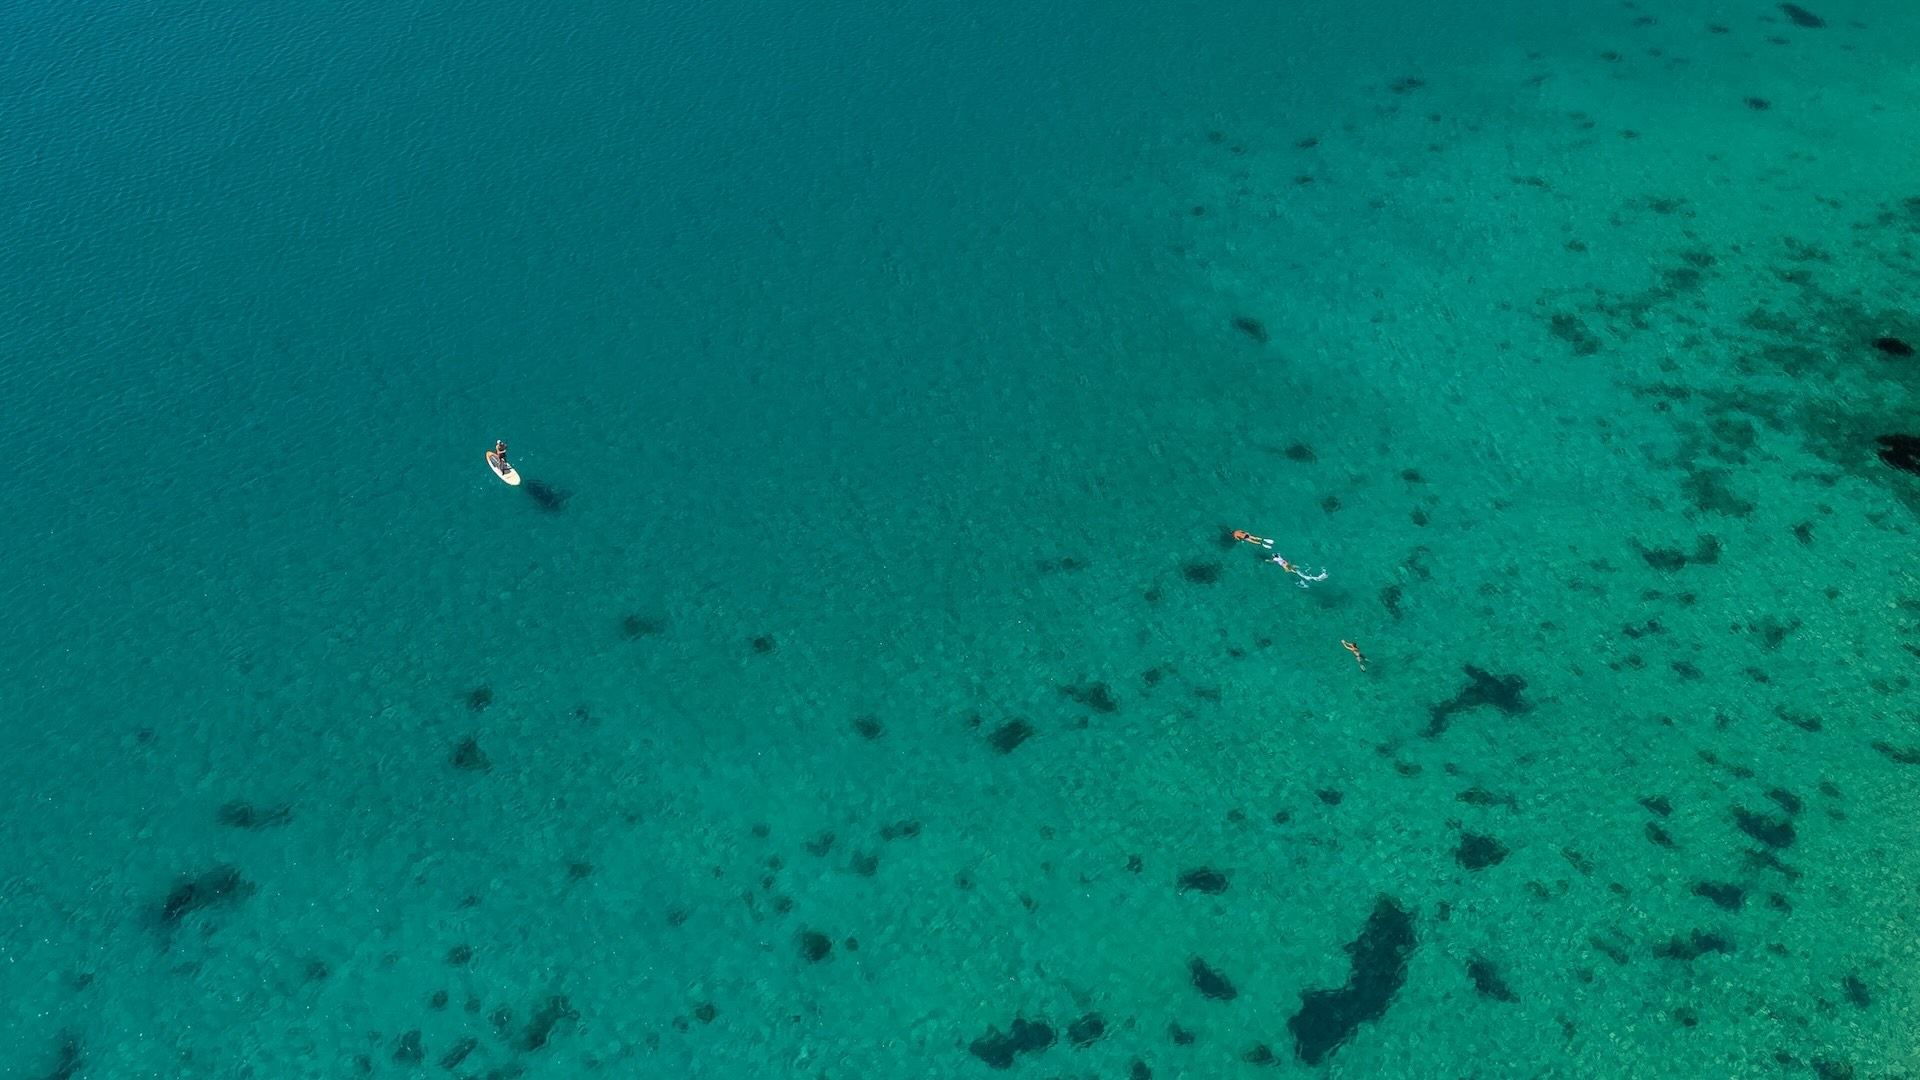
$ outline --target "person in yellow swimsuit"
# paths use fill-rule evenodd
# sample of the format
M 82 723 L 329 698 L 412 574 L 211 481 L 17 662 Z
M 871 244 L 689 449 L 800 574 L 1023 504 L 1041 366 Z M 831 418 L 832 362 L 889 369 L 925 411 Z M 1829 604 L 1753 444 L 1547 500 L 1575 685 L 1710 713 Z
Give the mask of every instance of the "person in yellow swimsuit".
M 1343 639 L 1341 642 L 1342 646 L 1353 655 L 1359 665 L 1360 669 L 1363 673 L 1367 671 L 1367 662 L 1365 657 L 1355 642 L 1347 641 Z

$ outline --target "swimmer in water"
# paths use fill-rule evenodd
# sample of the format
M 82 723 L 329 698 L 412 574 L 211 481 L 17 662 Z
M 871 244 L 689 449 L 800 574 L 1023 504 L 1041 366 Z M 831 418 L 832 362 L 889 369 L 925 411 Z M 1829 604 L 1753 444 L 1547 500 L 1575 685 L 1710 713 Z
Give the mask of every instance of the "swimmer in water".
M 1271 549 L 1273 545 L 1273 541 L 1267 538 L 1259 537 L 1242 530 L 1233 530 L 1232 535 L 1233 539 L 1240 542 L 1244 542 Z
M 1284 559 L 1282 555 L 1276 553 L 1270 559 L 1264 560 L 1277 565 L 1286 572 L 1299 578 L 1299 587 L 1306 588 L 1312 583 L 1325 580 L 1328 575 L 1324 569 L 1317 575 L 1309 575 L 1304 569 Z
M 1361 670 L 1364 674 L 1367 670 L 1367 664 L 1366 659 L 1356 644 L 1352 642 L 1343 639 L 1341 643 L 1344 648 L 1352 654 L 1358 663 Z

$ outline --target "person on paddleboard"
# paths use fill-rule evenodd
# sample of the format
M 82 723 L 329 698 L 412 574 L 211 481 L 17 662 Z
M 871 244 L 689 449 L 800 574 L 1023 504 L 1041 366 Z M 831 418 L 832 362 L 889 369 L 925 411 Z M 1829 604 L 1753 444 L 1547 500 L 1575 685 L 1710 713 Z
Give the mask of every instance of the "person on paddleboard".
M 503 472 L 509 471 L 511 467 L 506 458 L 507 444 L 502 440 L 497 440 L 493 453 L 494 460 L 499 470 Z

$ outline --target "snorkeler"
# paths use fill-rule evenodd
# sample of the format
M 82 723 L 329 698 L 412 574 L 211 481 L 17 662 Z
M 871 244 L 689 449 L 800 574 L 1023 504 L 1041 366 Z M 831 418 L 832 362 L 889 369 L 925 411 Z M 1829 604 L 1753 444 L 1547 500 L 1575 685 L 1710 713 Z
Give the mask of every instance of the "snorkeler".
M 1277 565 L 1286 572 L 1299 578 L 1299 587 L 1308 588 L 1310 583 L 1321 581 L 1326 579 L 1328 575 L 1324 569 L 1317 575 L 1309 575 L 1304 569 L 1288 561 L 1281 555 L 1277 553 L 1266 561 Z
M 1256 536 L 1243 530 L 1234 530 L 1231 535 L 1235 541 L 1244 542 L 1271 549 L 1274 543 L 1271 539 Z

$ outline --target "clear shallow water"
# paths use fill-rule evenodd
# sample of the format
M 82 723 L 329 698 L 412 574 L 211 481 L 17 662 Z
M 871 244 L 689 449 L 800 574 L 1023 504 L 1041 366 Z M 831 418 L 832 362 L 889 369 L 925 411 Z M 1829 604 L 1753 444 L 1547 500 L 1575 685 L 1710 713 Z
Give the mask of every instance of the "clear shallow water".
M 8 301 L 0 368 L 14 446 L 0 690 L 10 722 L 0 1042 L 16 1075 L 315 1076 L 390 1074 L 992 1075 L 1016 1018 L 1049 1027 L 1014 1072 L 1181 1075 L 1890 1075 L 1912 1068 L 1912 696 L 1914 479 L 1876 459 L 1874 437 L 1913 429 L 1914 369 L 1871 341 L 1915 340 L 1914 14 L 1892 6 L 1821 7 L 1815 29 L 1768 5 L 1326 12 L 812 7 L 633 10 L 581 3 L 558 9 L 256 6 L 144 12 L 68 5 L 14 13 L 3 79 L 16 134 L 0 158 Z M 1303 592 L 1220 533 L 1249 527 L 1331 577 Z M 543 498 L 492 481 L 479 452 L 501 436 Z

